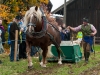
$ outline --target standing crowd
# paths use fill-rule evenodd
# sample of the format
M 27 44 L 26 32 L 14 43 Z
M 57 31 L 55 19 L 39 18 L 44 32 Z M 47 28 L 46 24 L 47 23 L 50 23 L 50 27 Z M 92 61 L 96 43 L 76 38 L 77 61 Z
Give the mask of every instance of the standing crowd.
M 13 20 L 13 21 L 8 24 L 8 43 L 10 47 L 10 55 L 9 53 L 10 61 L 13 62 L 14 61 L 14 57 L 15 45 L 15 40 L 16 42 L 15 37 L 15 33 L 16 35 L 15 31 L 18 30 L 18 40 L 17 44 L 18 42 L 18 47 L 17 52 L 16 61 L 19 61 L 19 59 L 26 59 L 27 58 L 26 53 L 26 41 L 25 43 L 26 35 L 26 27 L 23 27 L 22 23 L 23 25 L 23 18 L 22 17 L 18 15 L 19 16 L 16 16 Z M 4 53 L 4 48 L 3 47 L 5 43 L 5 30 L 3 25 L 2 24 L 2 18 L 0 18 L 0 54 Z M 32 51 L 31 56 L 33 56 L 37 51 L 37 49 L 36 48 L 32 46 L 32 50 L 31 48 Z M 2 63 L 1 59 L 0 58 L 0 63 Z

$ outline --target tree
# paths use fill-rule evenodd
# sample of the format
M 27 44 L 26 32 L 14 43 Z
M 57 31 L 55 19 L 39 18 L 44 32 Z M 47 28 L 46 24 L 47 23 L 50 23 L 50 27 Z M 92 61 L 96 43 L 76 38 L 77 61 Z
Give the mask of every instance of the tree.
M 3 4 L 1 6 L 5 7 L 3 9 L 1 8 L 2 13 L 0 13 L 0 16 L 4 18 L 2 19 L 6 19 L 8 22 L 12 21 L 13 17 L 14 17 L 20 13 L 20 11 L 23 16 L 24 16 L 25 13 L 28 9 L 30 7 L 36 5 L 34 6 L 39 6 L 39 3 L 42 2 L 48 3 L 48 0 L 0 0 L 0 2 Z
M 9 15 L 11 18 L 12 14 L 10 14 L 10 8 L 8 6 L 0 4 L 0 17 L 2 17 L 4 19 L 9 20 L 9 16 L 8 18 Z

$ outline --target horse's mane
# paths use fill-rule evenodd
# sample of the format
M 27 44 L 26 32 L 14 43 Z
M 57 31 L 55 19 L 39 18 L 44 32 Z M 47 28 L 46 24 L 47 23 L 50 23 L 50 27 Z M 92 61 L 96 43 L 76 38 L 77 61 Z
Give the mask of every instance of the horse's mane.
M 24 21 L 23 25 L 27 26 L 29 21 L 30 17 L 32 14 L 36 15 L 39 20 L 39 22 L 41 22 L 41 18 L 42 14 L 39 8 L 39 6 L 37 10 L 35 10 L 36 6 L 34 6 L 30 8 L 26 13 L 24 17 Z M 34 14 L 34 13 L 35 13 L 36 14 Z

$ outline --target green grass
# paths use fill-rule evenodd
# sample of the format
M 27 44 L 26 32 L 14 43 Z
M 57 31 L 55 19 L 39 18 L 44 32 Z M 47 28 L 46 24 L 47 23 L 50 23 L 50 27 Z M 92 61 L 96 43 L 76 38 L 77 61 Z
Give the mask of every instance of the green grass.
M 82 73 L 82 72 L 92 68 L 99 64 L 100 62 L 100 54 L 98 53 L 100 53 L 99 49 L 100 51 L 100 46 L 98 45 L 96 45 L 95 48 L 96 53 L 95 58 L 93 52 L 90 57 L 90 61 L 89 64 L 86 65 L 84 62 L 84 59 L 81 59 L 83 60 L 77 63 L 63 63 L 63 65 L 58 65 L 57 63 L 49 62 L 48 61 L 47 68 L 41 68 L 39 64 L 39 59 L 32 57 L 34 66 L 34 69 L 30 71 L 28 70 L 27 65 L 27 63 L 28 65 L 27 60 L 23 59 L 17 62 L 10 62 L 9 60 L 9 56 L 7 55 L 0 55 L 0 60 L 4 61 L 2 62 L 4 63 L 0 64 L 0 75 L 78 75 Z M 33 74 L 36 73 L 38 74 Z

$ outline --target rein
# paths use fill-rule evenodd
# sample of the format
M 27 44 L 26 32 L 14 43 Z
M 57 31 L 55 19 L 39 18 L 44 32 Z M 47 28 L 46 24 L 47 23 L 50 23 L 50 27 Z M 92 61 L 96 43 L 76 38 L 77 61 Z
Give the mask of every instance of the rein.
M 49 22 L 48 21 L 49 24 L 59 32 L 60 32 L 54 25 Z
M 43 17 L 42 17 L 44 20 L 43 26 L 41 31 L 40 32 L 36 32 L 32 31 L 31 33 L 34 37 L 35 38 L 40 38 L 44 36 L 45 36 L 47 28 L 47 22 L 45 18 Z M 27 25 L 34 25 L 32 24 L 28 23 L 30 24 Z M 35 27 L 37 26 L 35 25 L 34 23 Z M 29 32 L 26 33 L 29 34 Z M 45 23 L 45 24 L 44 25 L 44 23 Z
M 31 32 L 31 33 L 34 37 L 35 38 L 40 38 L 44 36 L 45 36 L 47 28 L 47 24 L 43 24 L 43 27 L 41 31 L 39 32 Z M 53 28 L 59 32 L 60 32 L 55 26 L 46 20 L 44 21 L 53 27 Z M 27 25 L 31 25 L 33 24 L 29 24 Z
M 26 34 L 30 34 L 33 36 L 35 37 L 33 38 L 40 38 L 44 36 L 45 36 L 46 32 L 46 28 L 45 30 L 43 29 L 39 32 L 33 32 L 33 31 L 30 33 L 27 31 Z

